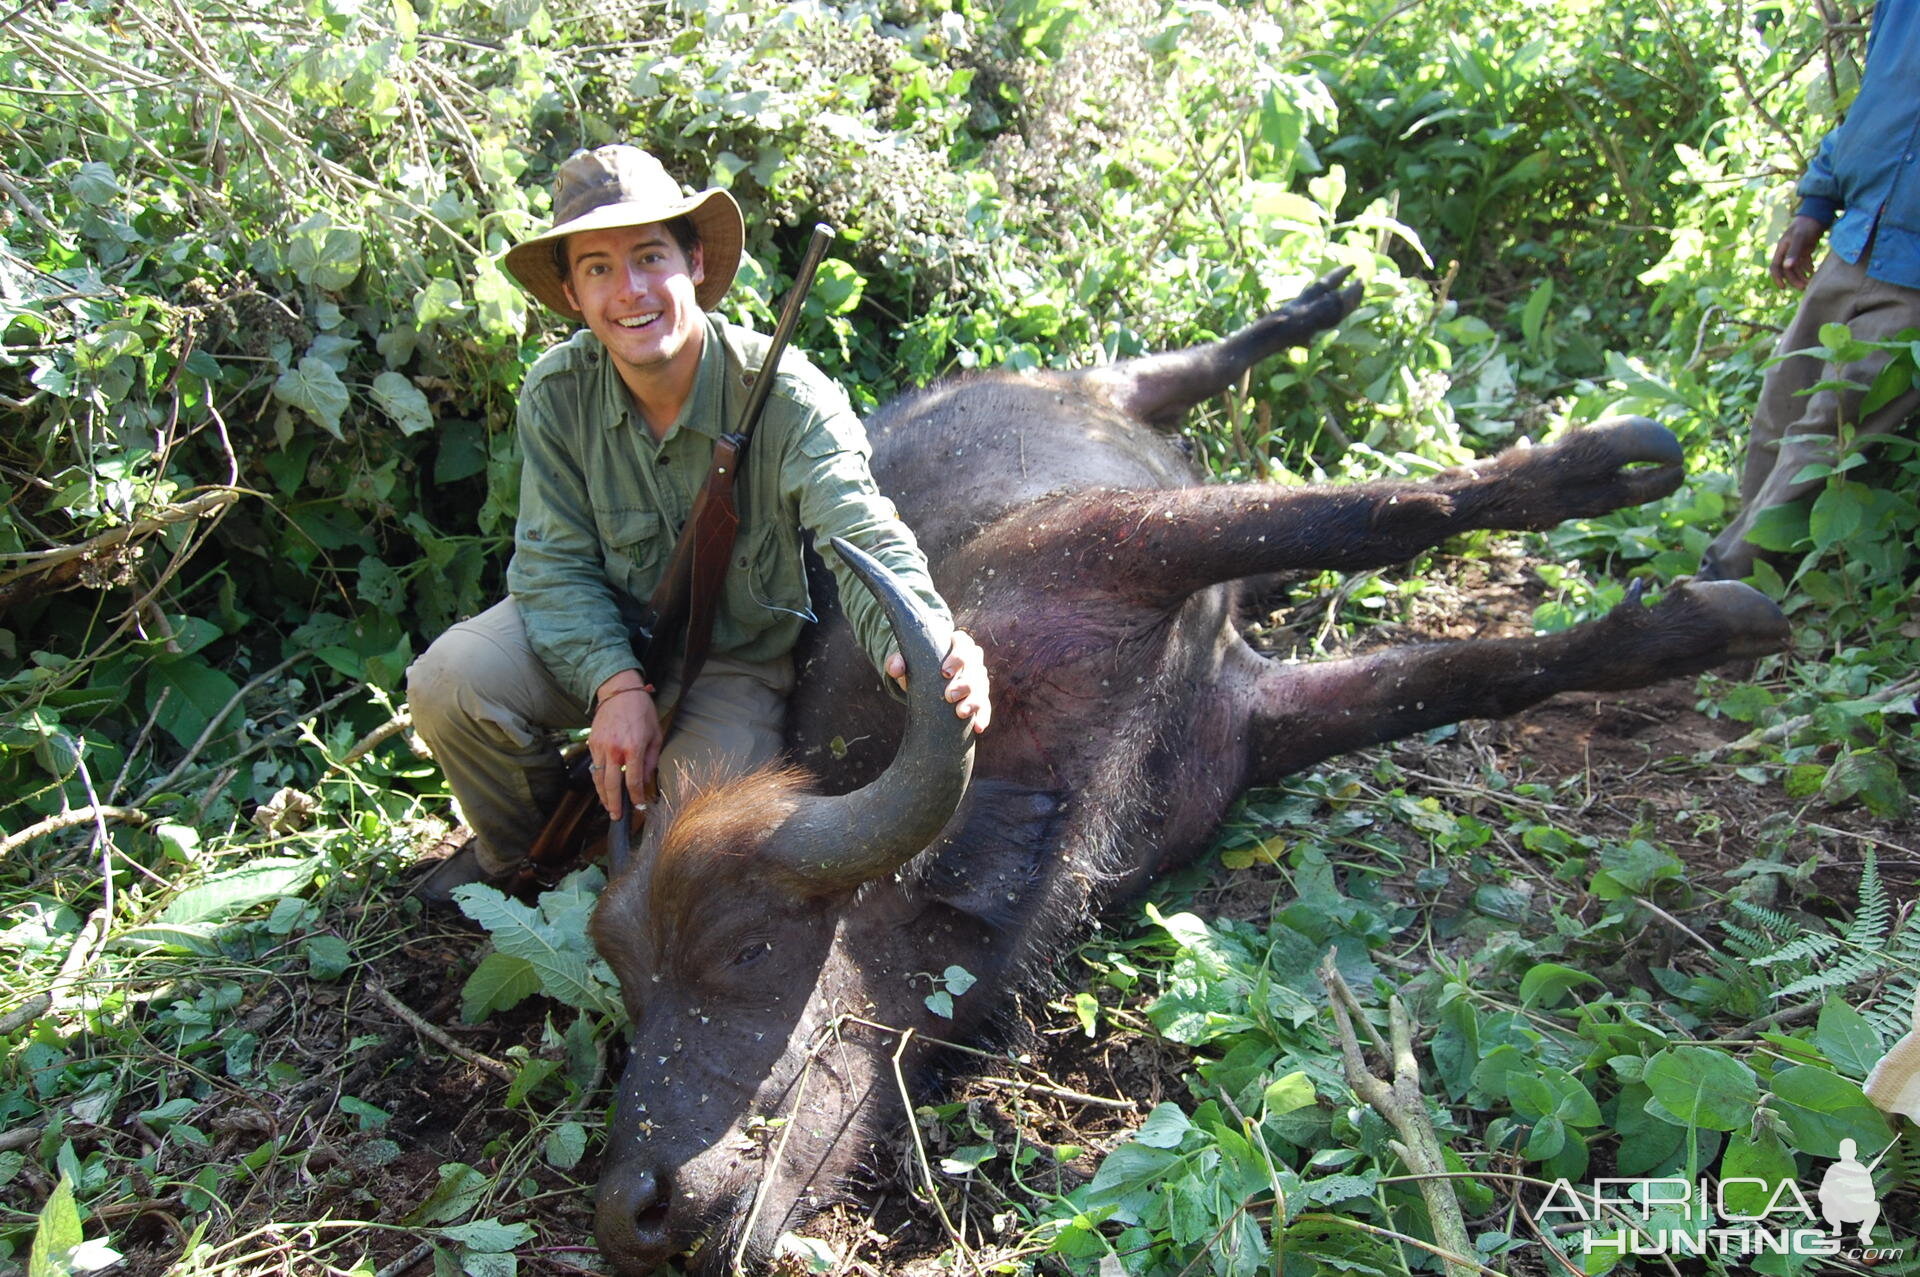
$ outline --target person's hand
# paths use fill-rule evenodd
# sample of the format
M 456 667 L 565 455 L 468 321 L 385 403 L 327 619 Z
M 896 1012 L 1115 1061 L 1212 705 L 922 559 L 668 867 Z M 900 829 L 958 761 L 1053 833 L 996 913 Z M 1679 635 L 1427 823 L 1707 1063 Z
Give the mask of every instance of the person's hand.
M 1804 291 L 1813 271 L 1813 261 L 1817 247 L 1827 228 L 1813 218 L 1795 215 L 1776 246 L 1771 261 L 1770 272 L 1773 282 L 1778 286 Z
M 975 735 L 986 731 L 991 722 L 991 707 L 988 676 L 981 648 L 965 631 L 955 630 L 951 647 L 941 666 L 941 673 L 949 680 L 943 697 L 954 706 L 956 717 L 969 721 Z M 896 649 L 886 658 L 885 671 L 904 688 L 908 685 L 904 658 Z
M 596 691 L 596 706 L 588 740 L 595 789 L 610 819 L 619 819 L 622 784 L 635 808 L 642 806 L 664 739 L 651 689 L 636 670 L 627 670 L 610 678 Z

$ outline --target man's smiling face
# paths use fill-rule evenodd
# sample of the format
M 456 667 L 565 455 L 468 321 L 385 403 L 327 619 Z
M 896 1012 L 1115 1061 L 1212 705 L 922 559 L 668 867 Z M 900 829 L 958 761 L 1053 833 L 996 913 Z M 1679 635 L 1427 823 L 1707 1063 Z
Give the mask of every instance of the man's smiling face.
M 698 362 L 703 317 L 694 293 L 704 278 L 701 252 L 697 244 L 690 253 L 682 249 L 664 222 L 639 226 L 581 232 L 569 237 L 566 246 L 568 269 L 564 286 L 567 298 L 581 312 L 590 330 L 601 340 L 625 380 L 655 377 L 680 360 Z

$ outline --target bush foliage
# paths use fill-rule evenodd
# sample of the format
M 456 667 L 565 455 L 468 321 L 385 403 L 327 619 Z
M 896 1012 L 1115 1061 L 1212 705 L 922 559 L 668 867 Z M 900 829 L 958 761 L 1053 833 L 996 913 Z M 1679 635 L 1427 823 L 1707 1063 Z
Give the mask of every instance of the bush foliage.
M 527 366 L 561 332 L 499 269 L 504 249 L 548 220 L 548 176 L 574 148 L 637 138 L 691 186 L 729 186 L 750 212 L 746 262 L 727 312 L 764 327 L 811 224 L 839 229 L 798 338 L 865 406 L 954 370 L 1105 361 L 1231 331 L 1337 266 L 1367 285 L 1362 310 L 1314 348 L 1274 361 L 1188 426 L 1196 454 L 1223 479 L 1413 475 L 1620 410 L 1654 414 L 1682 436 L 1695 478 L 1667 502 L 1569 526 L 1536 544 L 1555 594 L 1537 623 L 1563 625 L 1619 597 L 1607 574 L 1684 575 L 1726 514 L 1746 417 L 1788 299 L 1764 284 L 1763 256 L 1791 210 L 1790 184 L 1857 84 L 1864 9 L 1694 0 L 1513 0 L 1494 11 L 1460 1 L 958 0 L 315 0 L 271 10 L 214 0 L 21 5 L 0 58 L 0 762 L 0 944 L 21 976 L 9 994 L 0 1124 L 39 1133 L 0 1149 L 0 1247 L 24 1256 L 35 1226 L 67 1247 L 34 1274 L 84 1268 L 78 1217 L 151 1192 L 156 1158 L 89 1133 L 118 1113 L 171 1148 L 205 1149 L 209 1096 L 295 1078 L 235 1012 L 250 979 L 341 980 L 368 916 L 444 798 L 397 705 L 405 665 L 441 628 L 499 595 L 517 497 L 514 397 Z M 1326 1130 L 1325 1021 L 1196 1026 L 1208 982 L 1250 978 L 1296 918 L 1262 937 L 1171 918 L 1145 943 L 1166 974 L 1145 1013 L 1168 1038 L 1212 1051 L 1199 1112 L 1165 1114 L 1036 1236 L 1073 1266 L 1110 1256 L 1115 1226 L 1133 1228 L 1128 1268 L 1176 1271 L 1215 1228 L 1243 1238 L 1222 1271 L 1267 1261 L 1279 1221 L 1341 1266 L 1408 1265 L 1296 1208 L 1378 1200 L 1385 1221 L 1413 1194 L 1379 1178 L 1390 1159 L 1381 1129 Z M 1731 775 L 1793 800 L 1904 814 L 1913 772 L 1915 457 L 1900 441 L 1843 459 L 1818 499 L 1767 524 L 1768 587 L 1795 618 L 1802 655 L 1715 699 L 1713 712 L 1756 725 Z M 1555 1168 L 1660 1142 L 1640 1108 L 1703 1050 L 1757 1095 L 1859 1037 L 1835 983 L 1818 1026 L 1765 1060 L 1649 1036 L 1631 997 L 1532 1028 L 1576 970 L 1550 960 L 1625 942 L 1663 871 L 1632 847 L 1577 858 L 1566 882 L 1609 864 L 1621 912 L 1601 928 L 1496 961 L 1526 1012 L 1471 1008 L 1464 973 L 1431 972 L 1412 993 L 1442 1018 L 1446 1102 L 1503 1109 L 1483 1147 Z M 529 1156 L 565 1172 L 580 1160 L 609 1006 L 602 991 L 520 1067 L 511 1106 L 542 1085 L 568 1101 Z M 1787 916 L 1735 917 L 1711 981 L 1644 992 L 1691 1026 L 1748 1018 L 1807 968 L 1766 959 Z M 227 1202 L 279 1155 L 274 1145 L 166 1162 L 191 1243 L 245 1244 Z M 451 1163 L 419 1219 L 451 1266 L 509 1272 L 521 1225 L 454 1226 L 483 1206 L 473 1167 Z M 1393 907 L 1295 862 L 1360 953 L 1404 923 Z M 1223 1156 L 1296 1204 L 1257 1213 L 1201 1192 Z M 1885 920 L 1867 941 L 1899 957 L 1855 975 L 1912 984 L 1912 934 Z M 482 1008 L 510 1006 L 538 981 L 497 954 Z M 1772 1167 L 1804 1146 L 1759 1129 L 1726 1135 Z M 1469 834 L 1401 813 L 1439 847 Z M 1266 1106 L 1268 1144 L 1233 1102 Z M 1591 1042 L 1635 1060 L 1605 1073 Z M 1515 1240 L 1479 1237 L 1489 1263 Z

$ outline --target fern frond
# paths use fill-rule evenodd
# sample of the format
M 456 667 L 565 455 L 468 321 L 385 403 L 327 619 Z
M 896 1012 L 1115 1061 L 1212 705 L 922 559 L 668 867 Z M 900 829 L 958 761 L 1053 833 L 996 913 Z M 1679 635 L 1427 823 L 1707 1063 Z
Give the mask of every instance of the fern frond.
M 1913 1029 L 1915 1001 L 1920 995 L 1920 974 L 1910 974 L 1892 979 L 1872 1003 L 1863 1009 L 1863 1016 L 1889 1041 L 1900 1038 Z
M 1810 961 L 1824 956 L 1841 947 L 1843 941 L 1837 935 L 1817 934 L 1802 934 L 1772 952 L 1748 959 L 1751 966 L 1760 967 L 1771 966 L 1786 963 Z
M 1872 950 L 1862 950 L 1843 954 L 1820 970 L 1813 972 L 1777 991 L 1774 997 L 1784 1000 L 1810 992 L 1841 989 L 1857 981 L 1864 980 L 1883 971 L 1885 965 L 1881 954 Z
M 1876 853 L 1870 844 L 1866 850 L 1860 884 L 1860 907 L 1847 927 L 1843 938 L 1846 945 L 1853 948 L 1877 949 L 1884 946 L 1892 913 L 1892 905 L 1878 872 Z
M 1782 912 L 1756 904 L 1745 899 L 1733 898 L 1729 902 L 1733 910 L 1776 936 L 1801 930 L 1802 923 Z

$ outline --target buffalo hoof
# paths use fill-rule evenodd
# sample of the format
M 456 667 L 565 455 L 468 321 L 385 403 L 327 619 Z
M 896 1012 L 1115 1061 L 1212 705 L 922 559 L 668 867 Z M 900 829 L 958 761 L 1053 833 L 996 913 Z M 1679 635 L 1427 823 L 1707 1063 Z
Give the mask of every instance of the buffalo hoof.
M 1586 482 L 1595 485 L 1598 508 L 1581 512 L 1595 514 L 1664 497 L 1678 488 L 1684 477 L 1684 459 L 1680 443 L 1670 430 L 1649 418 L 1633 416 L 1607 419 L 1576 432 L 1559 446 L 1580 457 Z
M 1606 669 L 1602 687 L 1640 687 L 1659 679 L 1701 672 L 1728 661 L 1753 659 L 1777 653 L 1787 646 L 1790 630 L 1787 618 L 1767 596 L 1741 582 L 1688 582 L 1667 590 L 1652 608 L 1643 603 L 1644 581 L 1636 580 L 1628 586 L 1624 600 L 1599 621 L 1592 635 L 1598 646 L 1592 649 L 1597 669 Z
M 1790 635 L 1790 624 L 1781 609 L 1761 592 L 1739 581 L 1696 581 L 1680 587 L 1677 593 L 1712 618 L 1729 633 L 1725 659 L 1751 659 L 1778 653 L 1786 648 Z
M 1668 429 L 1645 417 L 1622 417 L 1600 422 L 1575 431 L 1549 446 L 1511 448 L 1479 472 L 1492 483 L 1487 496 L 1496 509 L 1486 519 L 1489 526 L 1541 530 L 1553 527 L 1570 518 L 1597 516 L 1673 493 L 1684 477 L 1683 455 L 1678 441 Z

